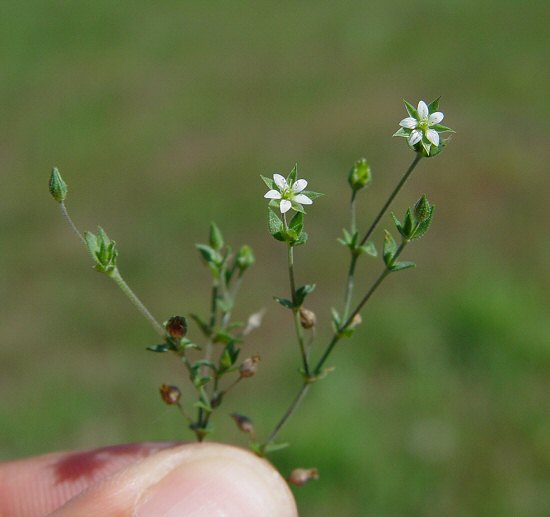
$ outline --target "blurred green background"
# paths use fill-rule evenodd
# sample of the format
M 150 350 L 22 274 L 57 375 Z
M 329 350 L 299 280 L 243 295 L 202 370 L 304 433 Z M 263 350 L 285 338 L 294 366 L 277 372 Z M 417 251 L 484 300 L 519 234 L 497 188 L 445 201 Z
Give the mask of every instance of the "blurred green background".
M 403 140 L 390 138 L 405 114 L 401 99 L 428 101 L 442 94 L 441 109 L 457 134 L 441 157 L 423 162 L 393 207 L 399 213 L 425 191 L 438 208 L 432 231 L 405 254 L 420 267 L 391 277 L 363 314 L 364 323 L 353 340 L 342 344 L 331 362 L 338 370 L 312 390 L 301 411 L 280 437 L 293 445 L 272 458 L 286 475 L 294 466 L 318 466 L 322 480 L 295 491 L 302 516 L 548 516 L 550 447 L 550 356 L 549 243 L 545 220 L 550 199 L 548 1 L 521 1 L 265 2 L 70 2 L 5 2 L 0 20 L 0 158 L 2 197 L 0 204 L 0 457 L 7 459 L 50 451 L 132 441 L 192 438 L 178 415 L 158 401 L 159 383 L 181 383 L 181 368 L 167 357 L 144 352 L 144 347 L 157 341 L 154 333 L 110 282 L 91 270 L 89 257 L 62 220 L 46 189 L 50 167 L 57 164 L 69 185 L 68 208 L 82 230 L 101 224 L 120 245 L 120 271 L 157 317 L 208 310 L 207 274 L 192 245 L 206 240 L 209 220 L 217 220 L 231 244 L 251 243 L 259 261 L 244 286 L 236 317 L 242 318 L 262 307 L 268 308 L 263 328 L 251 337 L 244 352 L 262 354 L 261 370 L 255 379 L 241 385 L 216 418 L 218 436 L 245 443 L 224 413 L 236 410 L 252 417 L 261 436 L 268 432 L 299 386 L 298 355 L 288 314 L 270 299 L 286 289 L 285 250 L 266 233 L 265 188 L 258 174 L 287 173 L 296 161 L 312 188 L 328 194 L 313 205 L 306 223 L 311 243 L 297 251 L 298 283 L 318 282 L 309 304 L 320 320 L 318 347 L 327 340 L 329 307 L 341 305 L 347 256 L 335 240 L 348 223 L 346 174 L 354 160 L 366 155 L 376 178 L 360 200 L 360 222 L 364 229 L 413 157 Z M 366 286 L 381 264 L 365 259 L 358 284 Z

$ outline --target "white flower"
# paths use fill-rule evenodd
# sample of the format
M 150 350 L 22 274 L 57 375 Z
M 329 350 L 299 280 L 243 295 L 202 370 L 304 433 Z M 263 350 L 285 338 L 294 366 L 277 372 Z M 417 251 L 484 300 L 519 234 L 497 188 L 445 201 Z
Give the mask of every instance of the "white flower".
M 273 175 L 274 186 L 278 189 L 270 189 L 264 196 L 264 198 L 275 200 L 280 200 L 279 207 L 281 213 L 285 213 L 292 208 L 293 202 L 302 205 L 309 205 L 314 202 L 306 195 L 301 193 L 306 187 L 308 183 L 305 179 L 298 179 L 295 181 L 290 183 L 281 175 L 277 173 Z
M 393 135 L 396 136 L 406 137 L 410 146 L 413 147 L 420 142 L 428 156 L 430 154 L 431 146 L 439 147 L 440 143 L 440 137 L 439 133 L 447 131 L 454 132 L 450 129 L 440 124 L 444 117 L 443 113 L 439 111 L 435 111 L 438 104 L 437 100 L 432 103 L 428 106 L 422 99 L 418 104 L 416 111 L 413 106 L 405 102 L 407 110 L 410 116 L 400 121 L 401 128 Z M 434 110 L 430 114 L 430 109 Z

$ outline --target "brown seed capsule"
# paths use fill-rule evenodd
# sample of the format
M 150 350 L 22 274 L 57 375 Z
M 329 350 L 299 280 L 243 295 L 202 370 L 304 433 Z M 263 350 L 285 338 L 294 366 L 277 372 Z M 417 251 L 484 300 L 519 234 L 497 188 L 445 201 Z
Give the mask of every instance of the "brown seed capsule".
M 160 388 L 161 397 L 164 402 L 169 405 L 173 405 L 178 404 L 181 397 L 181 393 L 178 387 L 169 385 L 163 384 Z
M 241 364 L 239 368 L 240 377 L 245 378 L 252 377 L 256 373 L 258 365 L 260 361 L 260 355 L 254 355 L 254 356 L 246 358 Z
M 288 482 L 297 486 L 302 486 L 311 480 L 319 480 L 319 475 L 318 470 L 315 468 L 306 469 L 302 468 L 297 468 L 293 470 L 288 478 Z
M 232 413 L 230 416 L 232 417 L 240 431 L 247 433 L 253 436 L 255 433 L 253 425 L 251 420 L 247 417 L 238 413 Z
M 165 328 L 170 337 L 177 339 L 181 339 L 186 335 L 187 331 L 187 322 L 185 318 L 180 316 L 173 316 L 165 323 Z
M 301 307 L 299 313 L 301 326 L 305 329 L 309 329 L 316 325 L 316 316 L 314 312 L 305 308 Z

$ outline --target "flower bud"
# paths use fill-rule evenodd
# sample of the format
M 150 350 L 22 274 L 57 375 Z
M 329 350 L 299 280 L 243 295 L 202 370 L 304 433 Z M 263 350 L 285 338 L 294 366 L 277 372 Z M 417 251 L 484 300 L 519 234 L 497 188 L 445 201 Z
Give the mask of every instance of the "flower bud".
M 165 324 L 165 328 L 170 337 L 174 339 L 181 339 L 186 335 L 188 326 L 185 318 L 180 316 L 172 316 Z
M 363 158 L 355 162 L 349 173 L 348 177 L 348 181 L 353 191 L 357 191 L 367 186 L 372 180 L 371 169 L 365 158 Z
M 420 223 L 424 222 L 430 218 L 431 214 L 431 206 L 425 194 L 416 202 L 414 209 L 414 213 L 416 220 Z
M 232 417 L 240 431 L 247 433 L 253 436 L 255 432 L 252 422 L 249 418 L 245 416 L 235 412 L 230 415 Z
M 240 376 L 241 378 L 245 378 L 252 377 L 256 373 L 258 365 L 260 361 L 260 355 L 254 355 L 254 356 L 246 358 L 241 364 L 239 368 Z
M 315 468 L 306 469 L 302 468 L 297 468 L 293 470 L 288 478 L 288 482 L 297 486 L 302 486 L 311 480 L 319 480 L 319 475 L 318 470 Z
M 65 200 L 68 190 L 67 186 L 60 174 L 59 170 L 55 167 L 53 167 L 51 173 L 49 181 L 49 190 L 54 199 L 61 204 Z
M 160 392 L 162 400 L 169 405 L 174 405 L 178 404 L 181 397 L 181 393 L 178 387 L 164 384 L 160 388 Z
M 239 250 L 236 257 L 236 263 L 241 272 L 243 272 L 250 267 L 255 263 L 255 258 L 251 247 L 247 245 L 243 245 Z
M 309 329 L 315 326 L 316 322 L 316 316 L 314 312 L 310 310 L 303 307 L 300 307 L 299 313 L 301 326 L 305 329 Z

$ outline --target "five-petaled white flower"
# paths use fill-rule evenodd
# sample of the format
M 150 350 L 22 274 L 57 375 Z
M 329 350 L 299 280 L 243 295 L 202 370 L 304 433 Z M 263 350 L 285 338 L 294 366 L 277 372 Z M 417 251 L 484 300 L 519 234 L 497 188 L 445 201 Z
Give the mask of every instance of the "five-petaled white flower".
M 445 132 L 454 132 L 453 130 L 440 124 L 444 117 L 444 113 L 437 111 L 438 105 L 438 99 L 427 105 L 422 99 L 418 104 L 417 110 L 405 100 L 405 105 L 409 115 L 410 116 L 400 121 L 400 129 L 393 135 L 407 138 L 409 145 L 413 148 L 420 143 L 427 156 L 437 154 L 437 152 L 431 151 L 432 144 L 435 150 L 440 147 L 440 133 Z
M 307 181 L 304 179 L 298 179 L 295 181 L 289 183 L 282 175 L 275 173 L 273 176 L 274 185 L 278 188 L 269 190 L 264 196 L 264 198 L 275 200 L 280 200 L 279 207 L 281 213 L 285 213 L 292 208 L 293 202 L 302 205 L 309 205 L 314 202 L 306 195 L 301 193 L 307 187 Z
M 424 135 L 430 143 L 436 146 L 439 146 L 439 133 L 431 127 L 434 126 L 442 121 L 444 117 L 444 113 L 437 111 L 430 114 L 427 106 L 425 102 L 421 100 L 418 104 L 417 112 L 418 114 L 418 118 L 412 117 L 408 117 L 402 120 L 399 124 L 403 128 L 412 130 L 408 139 L 410 145 L 412 146 L 421 141 Z

